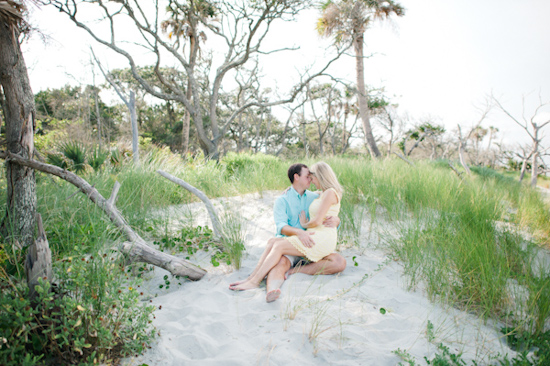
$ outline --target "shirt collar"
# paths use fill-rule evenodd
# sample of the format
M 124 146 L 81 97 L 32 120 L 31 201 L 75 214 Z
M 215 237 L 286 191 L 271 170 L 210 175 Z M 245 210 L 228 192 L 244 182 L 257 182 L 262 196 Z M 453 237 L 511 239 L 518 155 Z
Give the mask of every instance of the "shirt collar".
M 290 192 L 292 192 L 292 194 L 299 198 L 300 196 L 300 195 L 295 189 L 293 186 L 290 186 Z M 306 189 L 303 194 L 302 196 L 307 197 L 307 196 L 310 191 Z

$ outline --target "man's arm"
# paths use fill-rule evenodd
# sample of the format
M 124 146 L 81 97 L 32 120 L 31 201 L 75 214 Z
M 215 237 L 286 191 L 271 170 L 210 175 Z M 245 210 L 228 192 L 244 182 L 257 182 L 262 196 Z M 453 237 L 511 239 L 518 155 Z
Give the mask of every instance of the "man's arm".
M 286 236 L 290 236 L 297 235 L 300 240 L 304 246 L 309 248 L 314 246 L 316 244 L 315 243 L 312 237 L 315 233 L 316 232 L 308 232 L 302 229 L 293 227 L 289 225 L 287 225 L 282 228 L 281 233 Z
M 276 226 L 276 235 L 286 235 L 281 231 L 285 226 L 289 226 L 289 219 L 287 211 L 287 204 L 285 200 L 281 197 L 280 197 L 275 200 L 273 212 L 274 214 L 274 219 Z

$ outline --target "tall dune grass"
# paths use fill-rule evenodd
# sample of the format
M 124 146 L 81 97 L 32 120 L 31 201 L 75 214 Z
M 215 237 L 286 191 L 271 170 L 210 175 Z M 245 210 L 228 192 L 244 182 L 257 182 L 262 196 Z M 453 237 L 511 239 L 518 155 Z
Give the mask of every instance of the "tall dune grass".
M 444 301 L 469 311 L 473 311 L 485 318 L 496 318 L 535 333 L 542 332 L 550 315 L 550 269 L 539 263 L 541 249 L 548 256 L 547 246 L 548 240 L 549 207 L 543 203 L 536 192 L 490 170 L 477 171 L 474 176 L 460 178 L 442 164 L 419 162 L 413 167 L 395 160 L 365 162 L 333 158 L 328 160 L 338 173 L 347 193 L 343 199 L 366 208 L 374 215 L 384 215 L 392 224 L 397 235 L 386 235 L 390 250 L 403 262 L 412 288 L 423 283 L 430 298 Z M 530 231 L 534 236 L 532 240 L 520 235 L 520 229 Z M 529 295 L 521 302 L 523 292 Z M 353 219 L 352 215 L 347 214 L 346 219 Z

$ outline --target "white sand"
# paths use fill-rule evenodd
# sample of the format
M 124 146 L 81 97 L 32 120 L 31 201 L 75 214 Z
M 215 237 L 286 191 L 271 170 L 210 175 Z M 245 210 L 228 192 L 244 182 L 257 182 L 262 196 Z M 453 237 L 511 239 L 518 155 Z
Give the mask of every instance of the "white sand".
M 207 253 L 199 252 L 191 259 L 209 272 L 199 282 L 184 282 L 180 285 L 172 278 L 169 290 L 158 288 L 167 272 L 157 267 L 143 289 L 153 296 L 153 305 L 163 308 L 155 312 L 154 326 L 160 331 L 160 336 L 144 355 L 123 359 L 123 365 L 342 365 L 387 365 L 408 364 L 392 352 L 400 349 L 415 357 L 417 365 L 425 365 L 424 356 L 431 360 L 437 351 L 437 345 L 442 342 L 453 353 L 462 352 L 464 361 L 475 359 L 479 365 L 490 364 L 490 358 L 500 354 L 515 355 L 504 343 L 502 336 L 495 327 L 484 323 L 473 315 L 431 303 L 421 289 L 408 292 L 401 264 L 391 260 L 383 251 L 372 249 L 379 239 L 375 232 L 384 222 L 371 227 L 366 223 L 359 248 L 345 249 L 341 253 L 347 260 L 348 266 L 342 274 L 329 276 L 310 276 L 299 274 L 290 277 L 283 286 L 281 298 L 272 303 L 265 303 L 265 283 L 257 290 L 234 292 L 227 289 L 230 282 L 244 278 L 252 271 L 268 240 L 275 232 L 272 214 L 272 206 L 277 192 L 267 192 L 261 198 L 259 194 L 225 200 L 225 206 L 241 214 L 246 221 L 246 255 L 241 269 L 237 272 L 227 266 L 212 267 Z M 200 203 L 189 206 L 196 224 L 208 224 L 205 210 Z M 180 207 L 170 210 L 171 225 L 180 228 L 187 219 Z M 429 321 L 433 326 L 433 331 L 427 332 Z

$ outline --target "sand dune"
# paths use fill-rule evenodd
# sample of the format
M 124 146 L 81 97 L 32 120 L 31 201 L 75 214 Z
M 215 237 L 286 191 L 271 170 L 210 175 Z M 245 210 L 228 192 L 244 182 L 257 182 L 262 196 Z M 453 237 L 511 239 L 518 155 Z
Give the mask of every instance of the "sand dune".
M 157 309 L 153 323 L 161 334 L 145 355 L 123 359 L 124 365 L 340 365 L 396 365 L 404 361 L 393 352 L 400 349 L 416 359 L 417 364 L 425 364 L 424 357 L 433 358 L 441 342 L 454 353 L 462 352 L 464 361 L 475 360 L 481 365 L 489 363 L 490 358 L 500 354 L 515 354 L 505 344 L 501 334 L 493 327 L 470 314 L 431 303 L 420 288 L 408 292 L 401 263 L 391 260 L 383 251 L 373 248 L 379 239 L 374 231 L 385 223 L 378 223 L 362 236 L 360 246 L 341 250 L 349 265 L 340 275 L 322 276 L 292 275 L 283 286 L 281 298 L 272 303 L 265 303 L 265 285 L 256 290 L 237 292 L 228 290 L 228 283 L 244 278 L 252 271 L 268 240 L 275 231 L 271 210 L 277 192 L 267 192 L 261 196 L 257 194 L 217 201 L 217 205 L 239 211 L 246 223 L 246 255 L 238 272 L 226 266 L 212 267 L 207 253 L 198 252 L 192 260 L 208 270 L 208 274 L 200 281 L 172 285 L 169 290 L 159 289 L 166 271 L 156 268 L 143 286 Z M 172 225 L 176 228 L 191 217 L 180 213 L 189 208 L 195 224 L 208 224 L 205 210 L 199 203 L 185 207 L 171 208 Z

